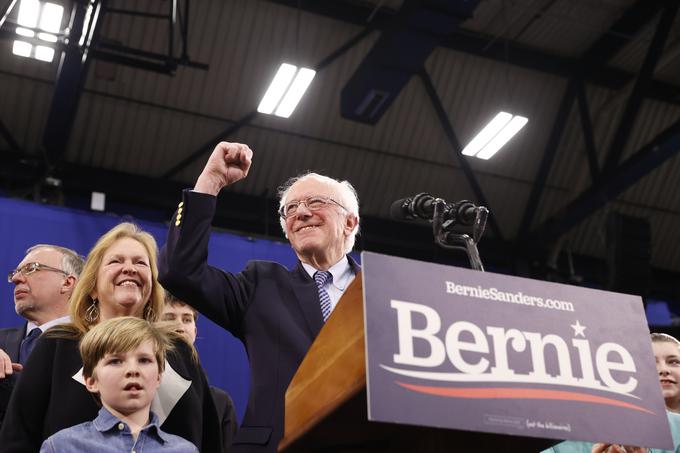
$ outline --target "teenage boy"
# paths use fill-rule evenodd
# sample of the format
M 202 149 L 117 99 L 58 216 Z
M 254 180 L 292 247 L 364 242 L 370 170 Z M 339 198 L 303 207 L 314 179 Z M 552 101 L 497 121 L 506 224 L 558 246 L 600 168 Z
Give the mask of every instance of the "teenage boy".
M 83 375 L 87 389 L 101 401 L 102 407 L 96 419 L 60 431 L 46 439 L 41 448 L 41 453 L 66 452 L 88 452 L 109 453 L 125 451 L 140 453 L 197 453 L 197 448 L 187 440 L 161 431 L 157 417 L 149 408 L 160 384 L 165 362 L 166 351 L 172 347 L 168 332 L 155 327 L 145 320 L 134 317 L 118 317 L 100 323 L 87 332 L 79 345 L 83 363 Z
M 166 291 L 165 304 L 161 319 L 164 321 L 176 322 L 176 332 L 184 336 L 191 344 L 195 344 L 197 333 L 197 322 L 198 312 L 191 306 L 173 296 L 172 294 Z M 230 450 L 233 440 L 238 430 L 238 422 L 233 402 L 229 394 L 218 387 L 210 386 L 214 401 L 219 415 L 222 428 L 223 442 L 225 452 Z

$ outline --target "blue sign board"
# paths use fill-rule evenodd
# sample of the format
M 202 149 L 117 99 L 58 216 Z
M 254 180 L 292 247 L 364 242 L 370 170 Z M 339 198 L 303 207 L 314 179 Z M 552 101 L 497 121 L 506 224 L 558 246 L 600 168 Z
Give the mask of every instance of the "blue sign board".
M 658 448 L 672 448 L 672 441 L 653 357 L 650 338 L 640 297 L 465 269 L 364 252 L 362 256 L 369 420 L 377 421 L 545 438 L 609 442 Z

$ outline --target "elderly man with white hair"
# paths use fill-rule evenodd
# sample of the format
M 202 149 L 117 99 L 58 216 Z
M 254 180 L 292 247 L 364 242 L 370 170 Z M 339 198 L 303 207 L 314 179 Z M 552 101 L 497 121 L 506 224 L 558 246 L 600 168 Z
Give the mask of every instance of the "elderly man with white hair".
M 313 173 L 309 173 L 289 180 L 280 191 L 280 209 L 281 225 L 300 262 L 292 270 L 274 262 L 252 261 L 237 275 L 207 265 L 210 225 L 216 208 L 216 197 L 221 189 L 246 177 L 251 166 L 252 152 L 247 145 L 222 142 L 217 145 L 192 190 L 185 190 L 171 225 L 167 242 L 161 252 L 159 281 L 176 296 L 188 301 L 203 314 L 244 342 L 249 357 L 251 372 L 251 387 L 248 405 L 242 425 L 233 443 L 232 451 L 275 452 L 283 434 L 285 392 L 301 361 L 343 293 L 359 271 L 359 266 L 349 255 L 359 228 L 358 198 L 351 184 Z

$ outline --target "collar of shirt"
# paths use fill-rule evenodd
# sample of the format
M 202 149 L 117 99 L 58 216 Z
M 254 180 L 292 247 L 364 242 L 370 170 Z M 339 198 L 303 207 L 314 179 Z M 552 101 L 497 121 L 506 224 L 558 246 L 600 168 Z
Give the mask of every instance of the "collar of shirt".
M 109 412 L 103 405 L 97 417 L 93 421 L 93 425 L 99 432 L 106 432 L 115 429 L 121 430 L 119 425 L 123 425 L 125 430 L 130 431 L 128 425 Z M 165 433 L 160 430 L 159 425 L 159 420 L 157 416 L 154 412 L 150 411 L 150 422 L 140 430 L 149 434 L 153 434 L 162 443 L 166 443 Z
M 343 258 L 327 270 L 332 274 L 332 280 L 331 284 L 340 291 L 343 292 L 350 281 L 353 274 L 348 260 L 346 256 L 343 256 Z M 314 279 L 314 274 L 319 270 L 308 264 L 302 262 L 302 265 L 311 278 Z
M 67 315 L 62 317 L 49 321 L 40 326 L 39 326 L 32 322 L 28 322 L 27 325 L 25 335 L 26 333 L 26 337 L 30 332 L 36 328 L 39 328 L 43 332 L 52 327 L 59 324 L 65 324 L 70 322 L 70 316 Z

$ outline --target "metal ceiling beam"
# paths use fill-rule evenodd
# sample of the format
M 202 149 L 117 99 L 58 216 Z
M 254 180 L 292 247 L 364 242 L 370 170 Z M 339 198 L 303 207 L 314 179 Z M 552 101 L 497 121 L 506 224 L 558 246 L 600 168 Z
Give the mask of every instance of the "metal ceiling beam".
M 2 136 L 12 150 L 20 150 L 20 146 L 2 120 L 0 120 L 0 136 Z
M 90 24 L 85 23 L 87 8 L 87 2 L 73 2 L 73 7 L 71 19 L 69 26 L 70 31 L 68 43 L 64 49 L 57 73 L 53 95 L 49 110 L 42 141 L 48 161 L 53 164 L 57 163 L 65 152 L 66 148 L 74 123 L 80 98 L 83 91 L 90 60 L 86 43 L 83 49 L 78 43 L 85 32 L 93 36 L 97 32 L 103 16 L 93 11 L 90 17 Z M 101 9 L 101 2 L 95 3 L 95 9 Z
M 662 54 L 669 34 L 675 19 L 678 8 L 678 2 L 676 0 L 669 3 L 660 16 L 657 27 L 642 65 L 620 119 L 617 130 L 611 142 L 603 168 L 603 173 L 608 173 L 616 167 L 625 148 L 649 84 L 652 78 L 656 66 Z
M 436 91 L 436 89 L 431 79 L 425 70 L 422 68 L 419 74 L 433 107 L 452 149 L 454 156 L 459 162 L 461 168 L 477 199 L 475 201 L 479 204 L 488 207 L 491 214 L 487 220 L 496 237 L 502 240 L 504 237 L 495 217 L 493 208 L 489 204 L 479 183 L 476 178 L 473 170 L 465 157 L 462 153 L 462 147 L 450 123 L 445 109 Z
M 0 27 L 3 27 L 2 26 L 15 5 L 17 0 L 5 0 L 0 8 Z
M 449 37 L 442 42 L 443 47 L 487 59 L 566 78 L 571 77 L 582 59 L 558 56 L 505 39 L 463 29 L 458 27 Z M 302 10 L 359 26 L 365 26 L 369 23 L 367 19 L 371 16 L 370 25 L 376 29 L 381 30 L 388 26 L 394 14 L 379 11 L 374 14 L 374 9 L 341 0 L 310 1 L 302 2 L 298 0 L 268 0 L 271 2 Z M 604 65 L 598 65 L 598 70 L 588 71 L 583 80 L 594 85 L 610 89 L 619 89 L 635 77 L 635 75 L 616 68 Z M 645 96 L 661 102 L 680 105 L 680 86 L 653 79 Z M 603 37 L 600 44 L 593 50 L 593 54 L 613 52 L 615 45 Z M 658 7 L 660 0 L 649 0 L 647 8 Z M 640 18 L 647 17 L 649 13 L 638 13 Z M 625 20 L 622 25 L 630 26 Z M 488 46 L 493 41 L 494 45 Z M 640 4 L 646 0 L 640 0 Z
M 583 68 L 584 72 L 591 71 L 593 66 L 601 66 L 612 58 L 630 42 L 630 38 L 637 34 L 649 23 L 654 19 L 663 8 L 667 2 L 663 0 L 638 0 L 632 6 L 628 8 L 620 18 L 582 55 L 581 59 L 584 63 Z
M 568 116 L 574 101 L 576 90 L 576 78 L 571 78 L 566 87 L 556 116 L 552 126 L 551 133 L 545 147 L 542 159 L 529 196 L 526 204 L 520 225 L 518 236 L 520 240 L 526 238 L 541 198 L 546 181 L 551 169 L 563 133 L 566 126 Z
M 457 25 L 471 17 L 480 0 L 465 0 L 440 2 L 412 0 L 405 0 L 397 14 L 393 16 L 392 23 L 384 29 L 369 51 L 344 85 L 340 93 L 340 112 L 342 117 L 367 124 L 374 125 L 382 118 L 414 75 L 423 67 L 427 59 L 431 54 Z
M 573 72 L 559 108 L 555 122 L 544 152 L 541 164 L 528 200 L 520 227 L 519 240 L 526 240 L 529 236 L 532 220 L 540 201 L 544 186 L 552 165 L 574 98 L 578 100 L 591 178 L 594 184 L 599 173 L 591 123 L 583 81 L 583 77 L 602 66 L 628 43 L 628 36 L 636 34 L 658 15 L 663 2 L 655 1 L 639 0 L 600 38 L 585 52 L 579 62 L 573 66 Z M 652 72 L 648 71 L 650 65 L 652 70 L 659 56 L 670 26 L 674 19 L 675 12 L 668 18 L 665 14 L 659 25 L 641 73 L 647 77 L 641 81 L 641 87 L 646 87 L 642 82 L 649 82 Z M 644 89 L 635 90 L 635 98 L 628 104 L 636 110 L 628 110 L 629 115 L 624 114 L 621 126 L 630 129 L 634 114 L 642 100 Z M 628 133 L 619 128 L 617 146 L 623 146 Z M 650 53 L 654 60 L 650 60 Z
M 91 52 L 93 58 L 138 69 L 154 72 L 170 76 L 174 76 L 179 65 L 208 71 L 210 65 L 190 60 L 187 51 L 187 44 L 188 24 L 178 13 L 178 6 L 179 0 L 170 0 L 167 5 L 169 9 L 167 14 L 151 13 L 134 10 L 104 7 L 104 11 L 107 15 L 112 14 L 120 14 L 140 17 L 146 19 L 156 19 L 167 21 L 167 53 L 158 53 L 129 47 L 103 38 L 98 41 L 95 48 Z M 178 25 L 181 48 L 181 55 L 175 57 L 175 29 Z M 182 15 L 188 17 L 190 0 L 185 0 Z
M 194 162 L 199 158 L 214 148 L 217 143 L 224 140 L 236 132 L 242 127 L 250 123 L 258 114 L 256 110 L 250 112 L 212 138 L 207 141 L 196 150 L 169 169 L 161 175 L 161 179 L 169 179 L 174 177 L 178 173 Z
M 173 177 L 179 172 L 194 162 L 212 149 L 220 141 L 224 140 L 233 134 L 241 128 L 249 124 L 252 120 L 258 116 L 257 110 L 253 110 L 244 116 L 214 137 L 207 141 L 196 150 L 169 169 L 160 177 L 165 178 L 169 178 Z M 366 37 L 373 31 L 372 27 L 366 27 L 317 64 L 314 69 L 319 72 L 325 68 Z
M 591 176 L 591 183 L 595 182 L 599 174 L 599 169 L 596 146 L 595 144 L 592 120 L 590 114 L 585 87 L 581 78 L 577 79 L 576 92 L 579 110 L 585 147 L 586 155 Z
M 122 56 L 132 55 L 146 59 L 163 63 L 163 66 L 173 71 L 177 68 L 178 64 L 196 69 L 207 70 L 209 69 L 209 64 L 191 61 L 182 57 L 179 58 L 171 57 L 167 54 L 163 54 L 137 49 L 122 45 L 102 39 L 97 44 L 97 51 L 105 50 L 113 52 L 124 55 Z M 95 53 L 95 59 L 97 56 Z
M 169 76 L 174 76 L 176 69 L 176 65 L 171 65 L 161 62 L 154 62 L 107 51 L 97 49 L 93 49 L 91 52 L 91 57 L 98 60 L 130 67 Z
M 653 140 L 608 174 L 603 175 L 592 187 L 583 193 L 553 216 L 540 227 L 531 233 L 532 240 L 537 240 L 544 244 L 552 242 L 565 233 L 636 183 L 642 178 L 671 158 L 680 153 L 680 119 L 660 134 Z
M 571 77 L 580 61 L 579 59 L 555 56 L 540 50 L 534 49 L 503 39 L 496 39 L 495 45 L 485 51 L 486 46 L 494 37 L 477 34 L 470 36 L 455 33 L 446 43 L 446 47 L 476 56 L 544 73 L 567 78 Z M 617 90 L 624 87 L 635 75 L 610 66 L 602 65 L 595 71 L 588 72 L 584 77 L 584 82 L 607 89 Z M 680 105 L 680 86 L 675 85 L 654 79 L 650 84 L 646 96 L 659 102 Z

